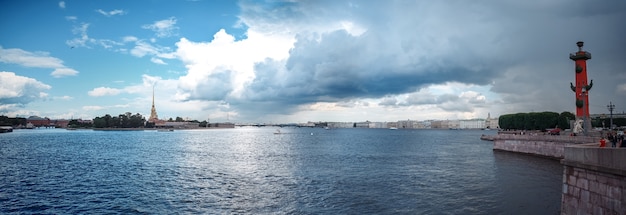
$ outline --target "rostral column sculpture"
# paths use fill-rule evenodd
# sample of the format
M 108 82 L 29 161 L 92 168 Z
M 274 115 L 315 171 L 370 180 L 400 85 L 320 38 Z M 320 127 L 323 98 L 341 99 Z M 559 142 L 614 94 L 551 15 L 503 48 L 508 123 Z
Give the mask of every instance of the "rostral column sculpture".
M 577 53 L 571 53 L 569 57 L 571 60 L 575 61 L 575 85 L 570 83 L 571 90 L 575 92 L 576 115 L 577 119 L 582 119 L 586 122 L 584 122 L 585 131 L 588 131 L 591 125 L 589 118 L 589 102 L 588 91 L 592 88 L 593 84 L 593 79 L 588 85 L 587 80 L 587 72 L 586 61 L 591 58 L 591 54 L 586 51 L 581 50 L 585 42 L 580 41 L 576 43 L 579 49 Z

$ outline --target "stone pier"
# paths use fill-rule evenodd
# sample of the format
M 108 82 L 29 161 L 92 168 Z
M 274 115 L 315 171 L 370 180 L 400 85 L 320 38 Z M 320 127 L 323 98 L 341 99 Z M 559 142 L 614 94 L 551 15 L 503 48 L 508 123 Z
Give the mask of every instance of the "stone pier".
M 533 135 L 524 135 L 502 134 L 491 137 L 494 142 L 493 150 L 498 150 L 505 151 L 528 154 L 556 159 L 563 159 L 564 149 L 567 146 L 579 144 L 590 143 L 598 141 L 599 137 L 569 136 Z
M 564 166 L 562 196 L 561 214 L 626 214 L 626 178 L 626 148 L 600 148 L 596 142 L 589 144 L 585 144 L 566 146 L 564 152 L 564 159 L 560 160 Z

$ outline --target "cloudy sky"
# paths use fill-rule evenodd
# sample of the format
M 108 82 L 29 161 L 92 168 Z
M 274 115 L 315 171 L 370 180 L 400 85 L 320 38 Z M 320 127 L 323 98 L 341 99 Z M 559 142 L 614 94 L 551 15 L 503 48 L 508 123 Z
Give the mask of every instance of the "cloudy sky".
M 431 1 L 296 1 L 239 1 L 221 0 L 171 1 L 140 1 L 68 0 L 64 1 L 5 1 L 0 8 L 0 114 L 9 116 L 89 119 L 106 114 L 116 115 L 128 112 L 149 116 L 154 85 L 157 110 L 160 118 L 181 117 L 201 120 L 241 122 L 380 121 L 483 118 L 518 112 L 549 111 L 575 111 L 575 97 L 569 86 L 575 77 L 574 62 L 567 57 L 577 50 L 576 42 L 582 40 L 593 58 L 588 61 L 588 77 L 595 82 L 590 94 L 590 113 L 608 113 L 607 106 L 612 101 L 618 113 L 626 111 L 626 0 L 589 1 L 585 0 L 475 1 L 453 0 Z

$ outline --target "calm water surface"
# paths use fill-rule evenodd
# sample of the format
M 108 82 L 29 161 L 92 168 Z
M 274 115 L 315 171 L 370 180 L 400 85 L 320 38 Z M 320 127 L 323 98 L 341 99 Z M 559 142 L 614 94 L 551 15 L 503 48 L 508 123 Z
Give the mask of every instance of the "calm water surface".
M 201 213 L 206 214 L 484 214 L 559 214 L 562 168 L 558 161 L 510 153 L 492 151 L 492 142 L 480 141 L 479 136 L 494 131 L 453 130 L 322 129 L 304 128 L 283 128 L 281 136 L 273 134 L 275 128 L 238 128 L 217 130 L 196 130 L 167 132 L 145 131 L 69 131 L 57 129 L 18 130 L 0 135 L 0 214 L 82 214 L 86 213 L 145 214 Z

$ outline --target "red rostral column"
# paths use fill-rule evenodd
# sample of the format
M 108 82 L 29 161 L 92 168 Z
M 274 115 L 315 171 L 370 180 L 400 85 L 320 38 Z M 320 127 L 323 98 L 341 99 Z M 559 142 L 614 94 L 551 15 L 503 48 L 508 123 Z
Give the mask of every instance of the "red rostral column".
M 569 57 L 570 59 L 575 61 L 575 86 L 570 82 L 571 88 L 575 93 L 576 101 L 576 114 L 577 118 L 588 119 L 589 115 L 589 106 L 588 91 L 592 88 L 593 84 L 593 79 L 588 85 L 587 80 L 587 74 L 586 61 L 591 58 L 591 54 L 586 51 L 581 50 L 585 42 L 580 41 L 576 43 L 579 49 L 577 53 L 571 53 Z

